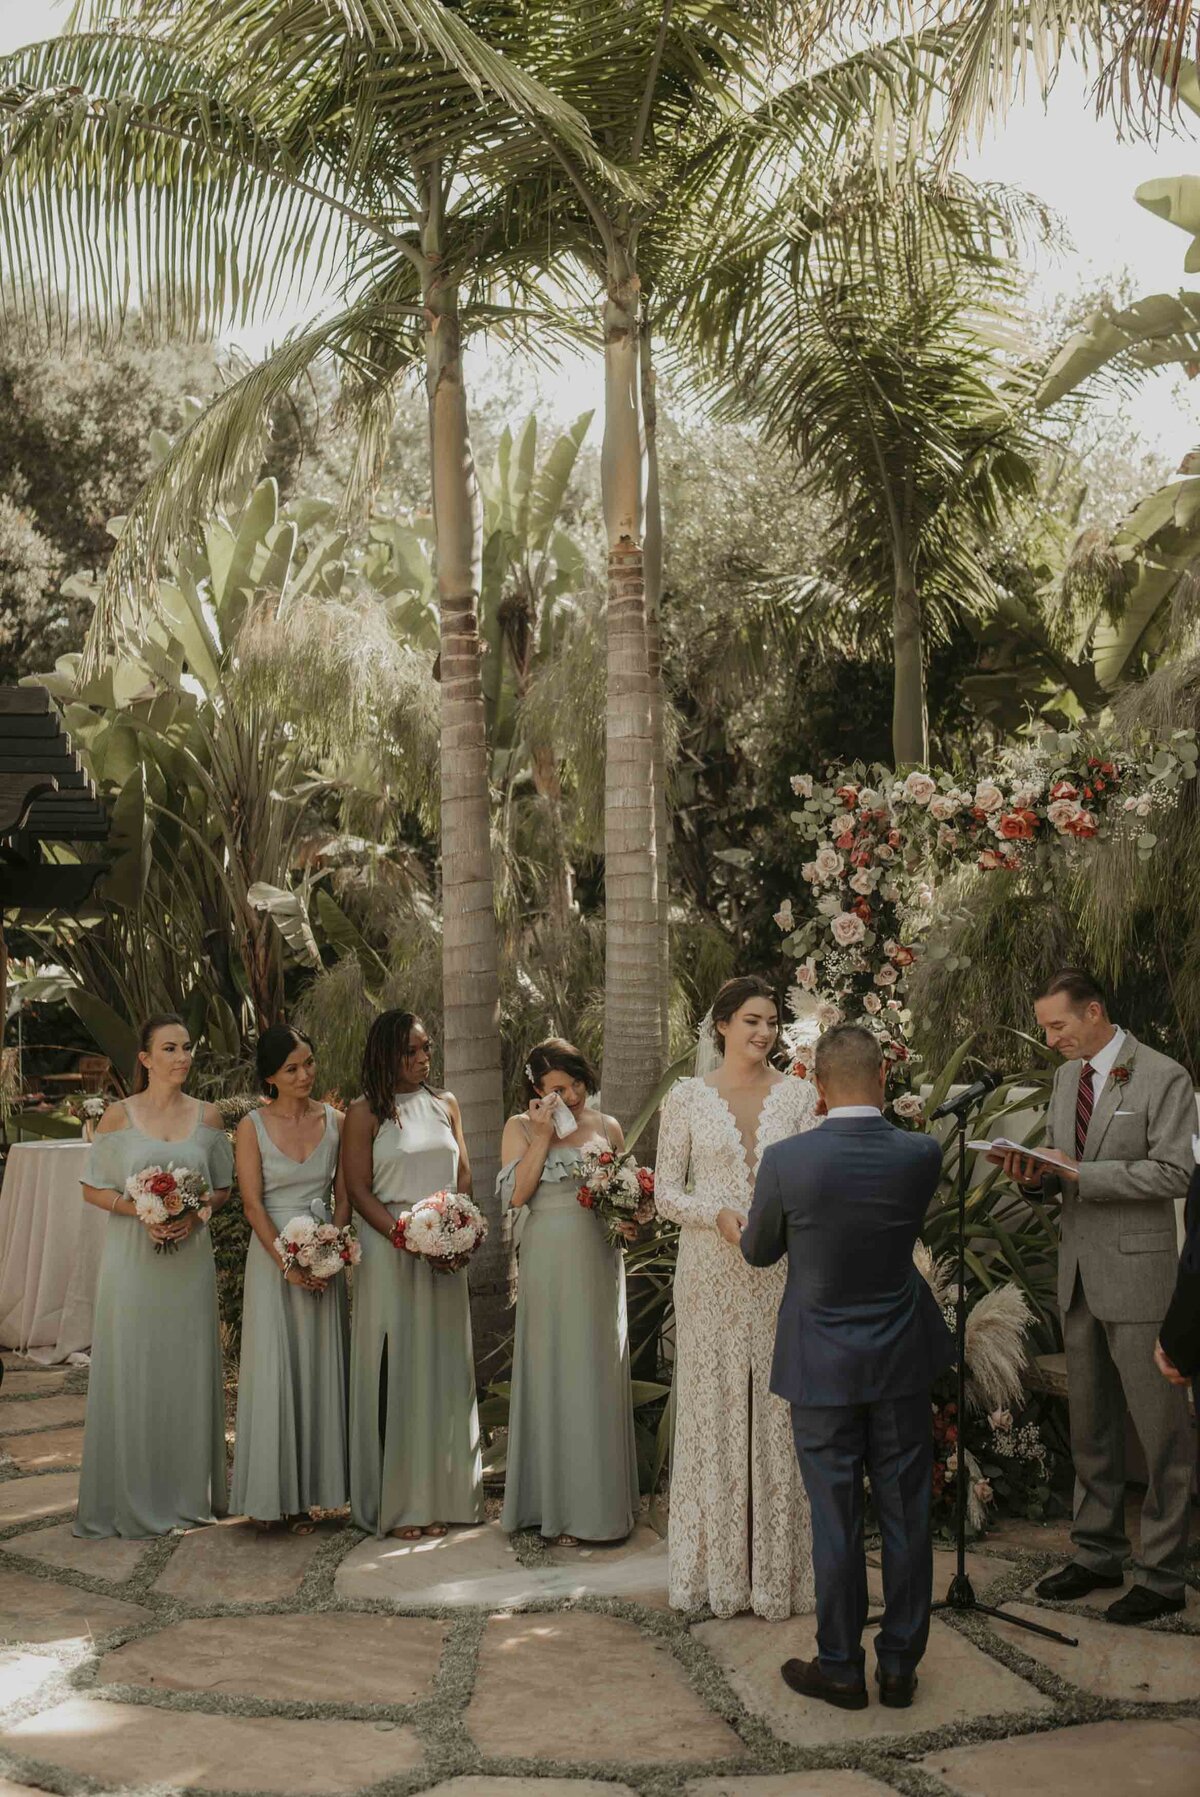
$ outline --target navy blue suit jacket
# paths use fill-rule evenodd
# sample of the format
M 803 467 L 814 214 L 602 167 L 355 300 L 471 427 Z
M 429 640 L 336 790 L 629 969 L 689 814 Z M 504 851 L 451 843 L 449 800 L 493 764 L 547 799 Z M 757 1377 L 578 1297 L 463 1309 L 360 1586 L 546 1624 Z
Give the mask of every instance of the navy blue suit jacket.
M 858 1405 L 925 1391 L 954 1360 L 954 1341 L 929 1288 L 911 1256 L 941 1172 L 942 1151 L 934 1137 L 901 1131 L 879 1116 L 829 1119 L 814 1129 L 768 1147 L 761 1160 L 750 1216 L 740 1242 L 748 1263 L 765 1267 L 788 1255 L 787 1281 L 778 1320 L 770 1390 L 790 1403 L 806 1406 Z

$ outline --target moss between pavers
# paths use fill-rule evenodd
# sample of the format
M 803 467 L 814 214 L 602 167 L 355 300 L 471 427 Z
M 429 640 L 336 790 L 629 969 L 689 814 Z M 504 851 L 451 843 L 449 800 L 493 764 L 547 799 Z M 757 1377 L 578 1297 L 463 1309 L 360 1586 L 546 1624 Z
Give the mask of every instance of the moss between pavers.
M 18 1526 L 0 1536 L 0 1563 L 53 1583 L 139 1602 L 150 1612 L 144 1624 L 123 1627 L 86 1646 L 34 1648 L 61 1668 L 51 1686 L 6 1712 L 5 1722 L 43 1710 L 73 1690 L 163 1709 L 308 1719 L 371 1720 L 382 1726 L 412 1726 L 421 1741 L 426 1765 L 364 1789 L 358 1797 L 413 1797 L 454 1776 L 591 1778 L 626 1784 L 641 1797 L 679 1797 L 689 1783 L 707 1777 L 857 1768 L 904 1797 L 945 1797 L 945 1786 L 913 1760 L 949 1747 L 1032 1734 L 1098 1721 L 1200 1715 L 1200 1700 L 1170 1705 L 1100 1699 L 1081 1692 L 977 1618 L 949 1612 L 943 1620 L 1052 1701 L 1053 1709 L 1033 1715 L 993 1715 L 901 1737 L 804 1749 L 782 1742 L 743 1704 L 708 1651 L 691 1633 L 691 1623 L 709 1617 L 707 1609 L 685 1617 L 617 1598 L 538 1599 L 512 1607 L 524 1615 L 585 1611 L 625 1620 L 668 1648 L 707 1707 L 733 1729 L 747 1749 L 740 1759 L 676 1766 L 486 1758 L 467 1733 L 466 1714 L 474 1689 L 481 1638 L 490 1612 L 441 1606 L 401 1607 L 386 1600 L 343 1600 L 335 1595 L 334 1582 L 341 1560 L 365 1537 L 350 1525 L 322 1538 L 295 1594 L 272 1602 L 190 1604 L 153 1588 L 182 1537 L 150 1540 L 131 1578 L 118 1582 L 21 1558 L 13 1537 L 61 1522 L 61 1514 Z M 415 1705 L 358 1705 L 350 1692 L 319 1702 L 290 1702 L 192 1692 L 162 1692 L 124 1685 L 96 1686 L 101 1654 L 187 1618 L 313 1612 L 406 1614 L 444 1620 L 450 1623 L 432 1692 Z M 0 1751 L 0 1771 L 62 1797 L 79 1797 L 99 1789 L 94 1781 Z M 1007 1554 L 1013 1569 L 988 1595 L 994 1604 L 1021 1597 L 1052 1556 Z M 537 1533 L 525 1532 L 514 1543 L 519 1562 L 527 1567 L 554 1563 Z M 1173 1632 L 1198 1633 L 1193 1625 L 1177 1625 Z

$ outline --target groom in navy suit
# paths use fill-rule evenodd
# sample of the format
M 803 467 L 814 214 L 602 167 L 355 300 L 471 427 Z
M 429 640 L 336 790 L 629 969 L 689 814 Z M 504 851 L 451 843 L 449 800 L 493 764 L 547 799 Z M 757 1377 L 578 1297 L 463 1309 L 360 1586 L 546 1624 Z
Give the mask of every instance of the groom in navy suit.
M 798 1458 L 812 1513 L 818 1659 L 786 1661 L 782 1675 L 793 1690 L 851 1710 L 868 1704 L 861 1637 L 868 1615 L 863 1476 L 868 1473 L 882 1536 L 884 1615 L 875 1646 L 881 1700 L 894 1708 L 911 1704 L 928 1635 L 932 1585 L 932 1384 L 954 1360 L 954 1341 L 927 1284 L 913 1263 L 912 1252 L 941 1173 L 942 1152 L 935 1138 L 894 1128 L 881 1114 L 886 1074 L 878 1040 L 863 1026 L 840 1024 L 825 1032 L 815 1048 L 815 1081 L 827 1116 L 820 1127 L 766 1148 L 761 1161 L 751 1212 L 740 1239 L 748 1263 L 765 1267 L 788 1255 L 787 1281 L 778 1321 L 770 1390 L 790 1403 Z

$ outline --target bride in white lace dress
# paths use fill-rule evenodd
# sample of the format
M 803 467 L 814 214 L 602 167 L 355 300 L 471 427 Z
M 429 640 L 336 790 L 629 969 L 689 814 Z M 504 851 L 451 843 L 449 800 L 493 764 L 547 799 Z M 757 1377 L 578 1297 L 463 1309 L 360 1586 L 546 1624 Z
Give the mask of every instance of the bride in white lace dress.
M 768 982 L 751 977 L 726 982 L 710 1013 L 718 1050 L 714 1073 L 678 1081 L 664 1105 L 656 1167 L 656 1204 L 660 1213 L 681 1226 L 673 1293 L 676 1323 L 675 1428 L 670 1487 L 669 1598 L 673 1608 L 690 1611 L 707 1605 L 720 1617 L 748 1610 L 775 1620 L 815 1609 L 809 1505 L 797 1466 L 788 1405 L 768 1390 L 777 1314 L 787 1263 L 761 1270 L 746 1265 L 738 1241 L 750 1206 L 758 1163 L 764 1148 L 816 1124 L 816 1092 L 808 1081 L 776 1073 L 767 1062 L 779 1034 L 778 1008 Z

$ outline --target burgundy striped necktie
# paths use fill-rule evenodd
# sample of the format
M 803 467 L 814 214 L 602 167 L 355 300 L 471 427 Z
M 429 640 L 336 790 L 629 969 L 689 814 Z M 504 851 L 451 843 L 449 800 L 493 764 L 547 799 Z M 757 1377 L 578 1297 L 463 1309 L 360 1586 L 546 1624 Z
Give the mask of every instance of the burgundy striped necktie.
M 1076 1160 L 1082 1160 L 1085 1150 L 1088 1129 L 1094 1106 L 1094 1095 L 1093 1078 L 1095 1070 L 1090 1062 L 1083 1065 L 1078 1088 L 1076 1119 Z

